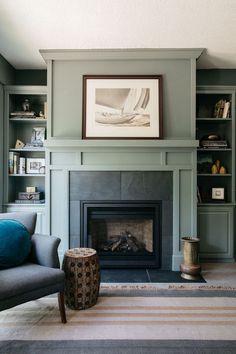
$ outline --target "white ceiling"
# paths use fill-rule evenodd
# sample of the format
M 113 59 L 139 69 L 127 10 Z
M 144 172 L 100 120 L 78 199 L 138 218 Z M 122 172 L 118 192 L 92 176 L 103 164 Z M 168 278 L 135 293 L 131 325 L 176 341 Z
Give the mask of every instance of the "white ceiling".
M 38 69 L 47 68 L 40 54 L 38 49 L 62 49 L 139 48 L 207 48 L 197 62 L 198 68 L 225 68 L 236 69 L 236 0 L 0 0 L 0 54 L 17 69 Z

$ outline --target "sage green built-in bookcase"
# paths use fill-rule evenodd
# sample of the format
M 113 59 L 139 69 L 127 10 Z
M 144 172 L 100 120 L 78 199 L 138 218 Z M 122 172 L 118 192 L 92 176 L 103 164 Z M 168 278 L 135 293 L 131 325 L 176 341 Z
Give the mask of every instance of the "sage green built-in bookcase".
M 199 141 L 199 147 L 197 151 L 197 175 L 198 197 L 198 233 L 201 240 L 200 245 L 200 254 L 202 259 L 213 260 L 232 261 L 234 258 L 234 218 L 235 196 L 235 87 L 217 86 L 202 86 L 197 88 L 196 107 L 196 137 Z
M 46 137 L 47 120 L 46 113 L 47 91 L 46 86 L 11 86 L 4 87 L 5 94 L 4 131 L 4 186 L 3 207 L 4 211 L 36 211 L 38 215 L 37 227 L 37 231 L 43 232 L 45 229 L 45 166 L 46 168 L 44 141 Z M 18 193 L 25 192 L 27 187 L 36 187 L 36 191 L 40 193 L 40 200 L 21 200 Z

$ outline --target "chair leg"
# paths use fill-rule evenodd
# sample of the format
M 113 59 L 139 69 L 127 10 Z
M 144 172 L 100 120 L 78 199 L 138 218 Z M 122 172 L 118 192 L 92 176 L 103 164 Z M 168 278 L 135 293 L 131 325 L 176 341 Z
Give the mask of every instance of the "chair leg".
M 64 293 L 63 291 L 58 293 L 58 302 L 60 313 L 62 323 L 66 323 L 67 322 L 66 318 L 65 307 L 64 297 Z

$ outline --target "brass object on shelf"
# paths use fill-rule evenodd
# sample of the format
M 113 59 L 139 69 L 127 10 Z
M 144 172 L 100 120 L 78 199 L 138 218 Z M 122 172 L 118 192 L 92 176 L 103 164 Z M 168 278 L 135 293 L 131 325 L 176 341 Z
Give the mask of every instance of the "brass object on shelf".
M 183 258 L 184 258 L 183 262 L 180 266 L 181 273 L 181 277 L 188 280 L 196 280 L 200 279 L 200 277 L 201 267 L 198 261 L 198 247 L 200 239 L 199 238 L 187 237 L 182 237 L 181 239 L 183 243 Z
M 211 168 L 211 173 L 213 174 L 217 174 L 218 172 L 218 170 L 216 164 L 213 164 Z
M 219 172 L 219 174 L 226 174 L 226 170 L 224 166 L 221 166 Z

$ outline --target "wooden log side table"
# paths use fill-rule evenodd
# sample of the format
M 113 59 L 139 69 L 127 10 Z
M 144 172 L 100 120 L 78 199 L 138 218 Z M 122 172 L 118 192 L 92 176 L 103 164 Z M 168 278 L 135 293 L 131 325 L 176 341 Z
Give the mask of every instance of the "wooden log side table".
M 64 256 L 63 263 L 62 267 L 65 273 L 66 278 L 65 287 L 65 301 L 67 306 L 72 309 L 77 310 L 82 310 L 90 307 L 96 304 L 98 296 L 100 284 L 100 268 L 97 254 L 96 250 L 89 248 L 74 248 L 66 251 Z

